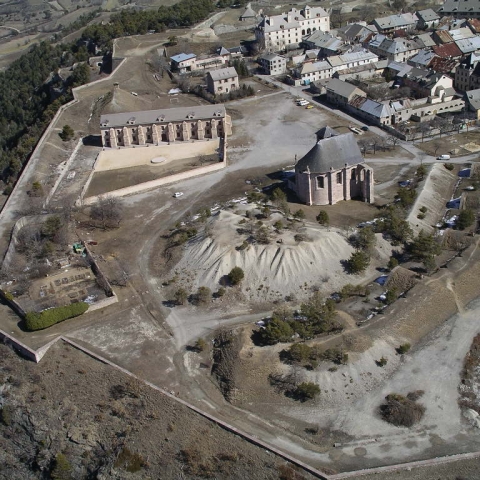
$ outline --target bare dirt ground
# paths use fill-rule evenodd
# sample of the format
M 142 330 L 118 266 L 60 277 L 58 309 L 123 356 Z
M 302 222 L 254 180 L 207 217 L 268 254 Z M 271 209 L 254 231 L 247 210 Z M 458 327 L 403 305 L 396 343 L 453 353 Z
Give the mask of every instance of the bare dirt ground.
M 14 318 L 2 310 L 2 327 L 31 345 L 38 346 L 60 334 L 69 335 L 126 368 L 219 416 L 316 465 L 337 470 L 347 470 L 477 448 L 478 436 L 460 422 L 456 396 L 460 366 L 473 334 L 478 330 L 476 305 L 466 306 L 478 293 L 478 252 L 474 248 L 399 301 L 384 315 L 359 330 L 345 313 L 342 319 L 351 326 L 346 339 L 328 338 L 325 343 L 343 341 L 351 353 L 351 363 L 333 372 L 323 369 L 309 373 L 321 383 L 322 394 L 319 402 L 304 409 L 285 397 L 275 398 L 269 406 L 267 399 L 253 396 L 260 383 L 260 391 L 268 392 L 270 387 L 265 379 L 268 362 L 278 354 L 274 349 L 258 351 L 268 357 L 261 365 L 250 365 L 248 355 L 244 364 L 252 367 L 245 375 L 258 380 L 242 399 L 244 410 L 227 404 L 205 371 L 210 358 L 182 350 L 191 337 L 188 324 L 178 328 L 178 318 L 168 317 L 169 311 L 161 302 L 164 298 L 158 276 L 159 236 L 189 213 L 196 213 L 200 207 L 230 199 L 251 189 L 244 181 L 291 165 L 314 145 L 316 130 L 326 125 L 345 127 L 349 121 L 321 109 L 304 110 L 296 107 L 290 94 L 272 90 L 270 94 L 229 104 L 234 124 L 234 134 L 231 140 L 230 166 L 222 172 L 181 182 L 173 186 L 124 199 L 125 215 L 120 228 L 112 231 L 94 231 L 81 221 L 77 227 L 80 237 L 99 241 L 94 253 L 102 258 L 102 266 L 110 276 L 120 268 L 129 274 L 128 287 L 118 289 L 119 303 L 105 310 L 57 325 L 46 331 L 28 335 L 19 333 Z M 155 80 L 143 57 L 131 57 L 109 80 L 84 89 L 79 101 L 60 118 L 58 128 L 69 122 L 79 134 L 98 134 L 98 123 L 93 115 L 89 123 L 87 113 L 94 112 L 98 98 L 111 90 L 115 81 L 119 81 L 122 94 L 118 99 L 131 109 L 168 105 L 167 84 Z M 417 381 L 426 391 L 427 416 L 413 432 L 386 426 L 374 413 L 385 394 L 396 388 L 402 393 Z M 191 329 L 212 332 L 221 325 L 254 322 L 256 313 L 244 310 L 234 297 L 223 314 L 212 317 L 211 312 L 193 309 L 190 315 Z M 349 202 L 329 209 L 329 213 L 349 225 L 373 215 L 374 207 Z M 52 137 L 52 169 L 61 164 L 70 154 Z M 401 358 L 395 354 L 395 348 L 403 341 L 410 341 L 414 347 L 411 353 Z M 131 55 L 153 48 L 157 39 L 148 44 L 131 46 Z M 313 439 L 304 429 L 313 425 L 323 432 Z M 373 362 L 383 355 L 389 360 L 382 370 Z M 177 189 L 186 194 L 177 201 L 170 197 Z M 336 438 L 343 445 L 339 448 L 332 447 Z M 193 97 L 181 96 L 187 102 L 197 100 Z M 140 93 L 138 98 L 130 95 L 131 90 Z M 405 164 L 404 158 L 399 154 L 398 163 Z M 314 216 L 313 207 L 306 215 Z M 447 321 L 459 309 L 459 314 Z M 403 165 L 399 171 L 406 175 Z
M 204 477 L 229 478 L 276 479 L 284 472 L 297 472 L 295 478 L 313 478 L 274 455 L 226 431 L 171 399 L 116 370 L 95 360 L 68 345 L 60 343 L 53 347 L 40 364 L 34 364 L 20 358 L 7 347 L 1 345 L 0 370 L 3 400 L 2 405 L 2 421 L 0 425 L 2 478 L 34 479 L 43 477 L 43 472 L 55 468 L 55 459 L 58 454 L 64 454 L 68 462 L 71 478 L 83 478 L 92 470 L 106 478 L 193 478 Z M 8 440 L 15 435 L 15 442 Z
M 452 156 L 466 155 L 479 152 L 480 150 L 480 145 L 478 139 L 478 130 L 473 131 L 462 131 L 462 133 L 456 134 L 446 135 L 441 138 L 439 137 L 432 139 L 425 140 L 424 142 L 417 142 L 416 146 L 420 149 L 428 154 L 436 157 L 442 154 L 452 154 Z

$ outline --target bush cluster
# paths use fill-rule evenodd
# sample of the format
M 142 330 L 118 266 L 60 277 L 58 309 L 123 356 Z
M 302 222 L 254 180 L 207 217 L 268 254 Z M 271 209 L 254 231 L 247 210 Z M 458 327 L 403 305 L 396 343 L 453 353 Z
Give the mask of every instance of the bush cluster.
M 393 393 L 385 396 L 386 403 L 380 406 L 380 411 L 384 420 L 396 426 L 412 427 L 412 426 L 420 421 L 425 412 L 425 407 L 408 398 L 410 394 L 406 397 L 399 394 Z
M 348 363 L 348 354 L 338 348 L 331 348 L 323 351 L 319 346 L 314 346 L 312 347 L 304 343 L 294 343 L 289 349 L 282 352 L 280 354 L 281 359 L 285 362 L 299 364 L 309 369 L 315 369 L 318 365 L 318 361 L 330 361 L 338 365 L 340 365 Z
M 273 312 L 271 321 L 265 327 L 254 333 L 256 343 L 260 345 L 272 345 L 285 342 L 290 342 L 294 334 L 298 334 L 303 339 L 313 338 L 314 336 L 325 333 L 338 332 L 342 330 L 342 326 L 335 320 L 335 302 L 330 299 L 324 300 L 320 294 L 316 291 L 306 302 L 301 305 L 300 311 L 300 315 L 295 315 L 289 308 L 284 306 Z
M 28 312 L 25 317 L 26 325 L 26 329 L 29 331 L 41 330 L 68 319 L 81 315 L 87 311 L 90 306 L 84 302 L 77 302 L 70 305 L 48 309 L 41 312 Z

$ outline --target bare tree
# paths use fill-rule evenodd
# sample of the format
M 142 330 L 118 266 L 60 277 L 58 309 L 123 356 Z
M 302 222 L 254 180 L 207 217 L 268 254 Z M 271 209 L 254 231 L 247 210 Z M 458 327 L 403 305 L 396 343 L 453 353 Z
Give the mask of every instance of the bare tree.
M 373 148 L 373 153 L 375 154 L 379 146 L 381 145 L 382 139 L 380 136 L 376 135 L 371 138 L 370 143 Z
M 442 146 L 441 142 L 438 141 L 438 140 L 431 142 L 431 146 L 433 147 L 433 152 L 435 157 L 436 156 L 438 151 Z
M 369 140 L 363 139 L 359 141 L 358 140 L 358 145 L 360 148 L 362 152 L 363 156 L 365 156 L 370 146 Z
M 102 195 L 98 197 L 98 199 L 92 206 L 90 212 L 90 217 L 102 227 L 105 231 L 108 228 L 114 228 L 118 227 L 122 219 L 123 207 L 118 198 L 107 195 Z
M 399 142 L 400 141 L 399 138 L 394 135 L 389 135 L 391 136 L 388 136 L 386 140 L 387 140 L 388 144 L 390 144 L 394 149 L 396 146 Z
M 419 124 L 418 130 L 420 131 L 422 140 L 422 144 L 424 142 L 424 138 L 426 133 L 430 131 L 431 127 L 431 122 L 427 122 L 429 121 L 421 123 Z

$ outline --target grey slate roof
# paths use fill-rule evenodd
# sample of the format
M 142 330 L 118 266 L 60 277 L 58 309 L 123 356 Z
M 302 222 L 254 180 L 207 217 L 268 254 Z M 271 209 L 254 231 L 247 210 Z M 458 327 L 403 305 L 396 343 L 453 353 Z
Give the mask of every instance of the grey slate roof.
M 471 90 L 466 93 L 469 104 L 476 110 L 480 110 L 480 89 L 475 89 L 477 90 Z
M 251 8 L 251 4 L 249 3 L 246 7 L 246 9 L 244 13 L 242 14 L 240 18 L 255 18 L 256 16 L 256 15 L 255 11 Z
M 329 138 L 333 136 L 337 136 L 340 134 L 327 125 L 316 132 L 317 140 L 317 141 L 322 139 Z
M 235 77 L 239 76 L 238 75 L 234 67 L 226 67 L 228 68 L 224 68 L 211 71 L 206 74 L 209 75 L 213 81 L 216 81 L 230 78 Z
M 281 56 L 274 53 L 268 53 L 270 54 L 261 55 L 263 56 L 259 57 L 259 60 L 265 60 L 269 62 L 279 59 L 284 59 L 284 57 L 281 57 Z
M 332 169 L 337 170 L 342 168 L 346 165 L 355 165 L 364 162 L 360 149 L 358 146 L 353 133 L 338 134 L 336 135 L 330 133 L 331 129 L 328 127 L 325 128 L 328 137 L 319 139 L 315 145 L 297 164 L 295 168 L 296 172 L 303 172 L 308 170 L 313 173 L 326 173 Z
M 156 110 L 116 113 L 102 115 L 100 118 L 100 126 L 109 128 L 122 127 L 128 125 L 138 125 L 161 124 L 186 120 L 194 120 L 214 118 L 224 118 L 226 114 L 225 105 L 203 105 L 205 106 L 185 107 Z
M 187 54 L 183 53 L 181 53 L 179 54 L 171 57 L 171 58 L 174 62 L 179 63 L 183 61 L 191 59 L 196 57 L 196 55 L 192 53 Z
M 430 34 L 429 33 L 425 33 L 423 34 L 417 35 L 415 38 L 416 41 L 420 46 L 429 47 L 436 45 L 435 41 L 432 39 Z
M 347 98 L 357 90 L 363 93 L 363 91 L 354 85 L 335 78 L 332 78 L 329 82 L 327 86 L 327 91 L 330 91 L 336 94 Z
M 439 17 L 436 12 L 431 9 L 424 9 L 426 10 L 421 10 L 416 12 L 417 17 L 425 22 L 434 21 L 439 19 Z
M 443 6 L 439 10 L 440 13 L 449 14 L 447 13 L 460 14 L 465 14 L 480 13 L 480 4 L 479 0 L 465 0 L 461 1 L 450 0 L 446 0 Z
M 455 42 L 457 46 L 463 54 L 465 54 L 473 52 L 480 49 L 480 36 L 476 36 L 471 38 L 466 39 L 458 40 Z

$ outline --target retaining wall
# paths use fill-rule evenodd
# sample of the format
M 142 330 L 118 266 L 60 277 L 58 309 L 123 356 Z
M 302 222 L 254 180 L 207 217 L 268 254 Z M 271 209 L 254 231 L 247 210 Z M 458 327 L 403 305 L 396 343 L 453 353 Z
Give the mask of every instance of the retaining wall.
M 118 302 L 118 298 L 116 294 L 114 292 L 113 295 L 90 305 L 89 308 L 86 313 L 87 313 L 98 310 L 102 308 L 104 308 Z
M 37 144 L 26 164 L 10 195 L 0 211 L 0 223 L 4 220 L 5 212 L 9 211 L 12 202 L 17 195 L 19 190 L 26 180 L 29 179 L 35 169 L 36 165 L 41 159 L 40 152 L 47 138 L 56 124 L 59 118 L 66 109 L 79 102 L 75 95 L 81 90 L 93 85 L 110 80 L 114 72 L 120 68 L 128 59 L 124 58 L 111 75 L 72 89 L 73 100 L 61 106 L 57 111 L 50 123 L 37 143 Z
M 224 161 L 191 170 L 163 178 L 146 182 L 136 185 L 108 192 L 108 195 L 114 197 L 122 197 L 150 190 L 158 187 L 190 178 L 220 170 L 226 167 L 226 161 Z M 94 203 L 98 200 L 99 196 L 93 196 L 78 200 L 81 205 L 90 205 Z
M 0 330 L 0 338 L 5 345 L 10 345 L 24 357 L 37 363 L 40 361 L 41 357 L 39 359 L 36 351 L 30 348 L 18 340 L 8 334 L 2 330 Z
M 48 218 L 47 214 L 42 216 L 26 216 L 19 219 L 15 224 L 12 230 L 9 245 L 4 257 L 2 268 L 8 269 L 13 258 L 18 242 L 17 236 L 20 230 L 24 227 L 28 225 L 35 225 L 43 223 L 44 219 Z M 42 218 L 42 220 L 39 219 Z
M 13 311 L 14 310 L 16 314 L 20 316 L 23 320 L 25 318 L 26 314 L 26 313 L 23 309 L 18 302 L 16 302 L 14 298 L 10 298 L 3 290 L 0 290 L 0 296 L 6 304 L 7 303 Z

